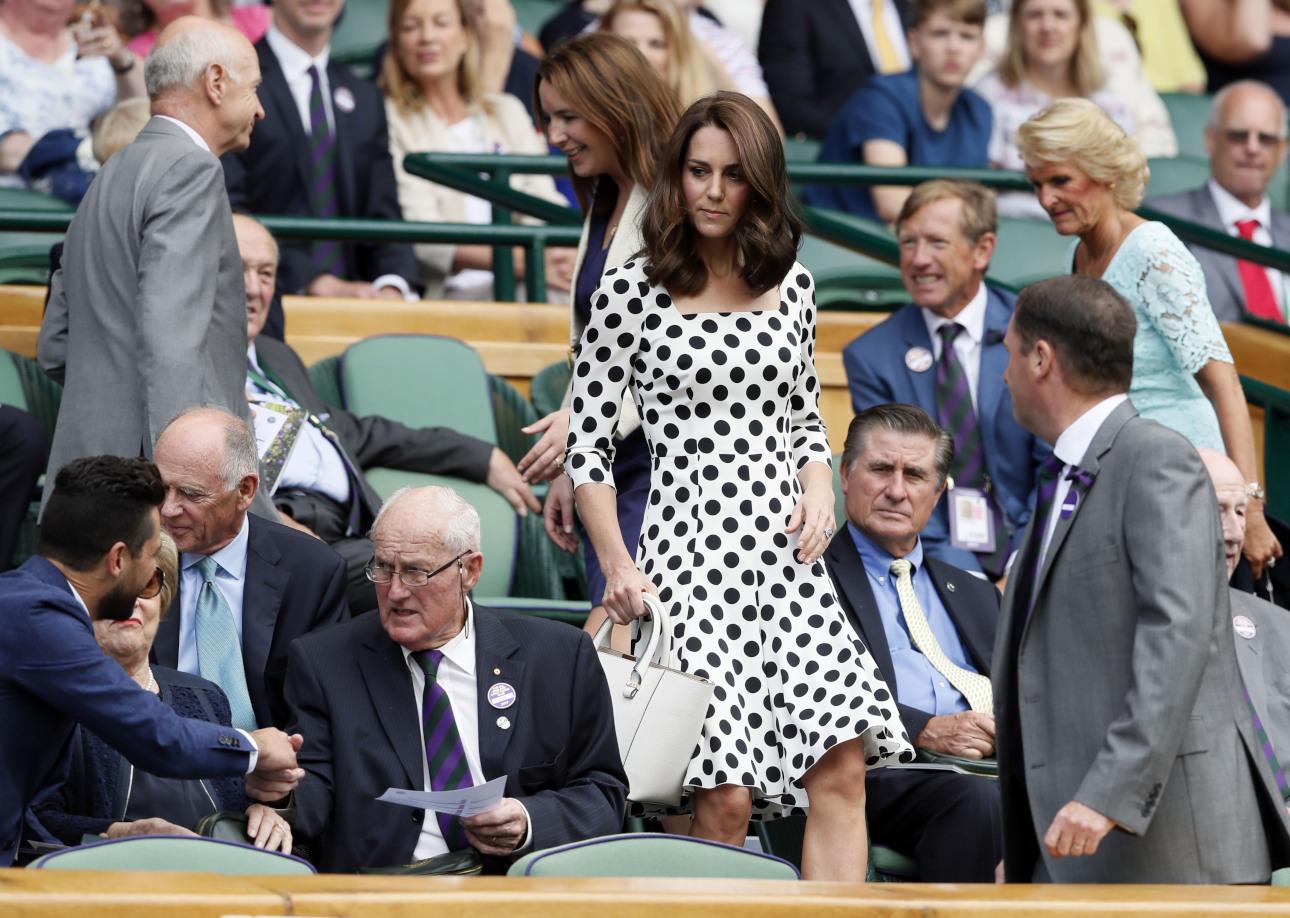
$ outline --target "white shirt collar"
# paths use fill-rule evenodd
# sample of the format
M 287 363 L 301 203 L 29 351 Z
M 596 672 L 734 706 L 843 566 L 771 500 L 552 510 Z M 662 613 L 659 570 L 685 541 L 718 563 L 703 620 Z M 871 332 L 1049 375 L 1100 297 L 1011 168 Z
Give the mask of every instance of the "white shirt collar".
M 1126 393 L 1119 393 L 1103 400 L 1088 410 L 1062 432 L 1054 446 L 1054 454 L 1068 466 L 1078 466 L 1086 454 L 1093 439 L 1104 422 L 1117 407 L 1129 397 Z
M 87 617 L 94 618 L 90 613 L 87 605 L 74 586 L 69 579 L 68 582 L 69 589 L 77 603 L 86 613 Z
M 271 25 L 265 36 L 270 48 L 279 62 L 288 85 L 296 79 L 305 78 L 310 66 L 317 66 L 320 74 L 324 79 L 329 60 L 329 45 L 316 57 L 312 57 L 278 30 L 275 25 Z
M 1207 183 L 1208 188 L 1216 206 L 1225 229 L 1230 231 L 1238 220 L 1256 219 L 1265 230 L 1271 230 L 1271 208 L 1269 199 L 1265 194 L 1257 207 L 1251 208 L 1242 202 L 1211 178 Z
M 980 345 L 984 336 L 987 299 L 986 284 L 982 281 L 978 286 L 977 292 L 965 307 L 953 319 L 947 319 L 926 308 L 921 310 L 930 337 L 933 342 L 937 341 L 938 331 L 943 325 L 953 322 L 961 325 L 974 344 Z
M 249 515 L 245 515 L 238 533 L 231 542 L 211 555 L 218 567 L 237 581 L 241 581 L 245 575 L 247 550 L 249 539 Z M 187 571 L 199 562 L 204 556 L 199 554 L 186 552 L 181 554 L 181 570 Z
M 197 146 L 207 152 L 211 152 L 209 145 L 206 142 L 191 126 L 175 118 L 164 115 L 153 116 L 165 120 L 180 127 L 190 138 Z
M 247 352 L 248 362 L 257 370 L 263 371 L 258 362 L 258 356 L 254 340 L 248 343 Z
M 473 606 L 469 599 L 466 599 L 466 618 L 464 627 L 451 639 L 445 644 L 438 648 L 449 661 L 472 677 L 475 673 L 476 661 L 475 647 L 476 639 Z M 420 664 L 412 659 L 413 651 L 401 646 L 406 665 L 420 669 Z

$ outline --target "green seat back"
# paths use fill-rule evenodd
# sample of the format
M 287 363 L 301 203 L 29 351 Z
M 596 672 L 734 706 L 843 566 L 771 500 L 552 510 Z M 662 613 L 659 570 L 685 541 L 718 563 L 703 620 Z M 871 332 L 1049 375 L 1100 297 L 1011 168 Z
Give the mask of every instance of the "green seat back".
M 1161 98 L 1165 105 L 1179 145 L 1179 155 L 1193 158 L 1208 159 L 1204 138 L 1204 132 L 1208 119 L 1212 96 L 1202 94 L 1182 93 L 1162 93 Z
M 757 821 L 753 826 L 763 851 L 787 861 L 798 867 L 801 863 L 805 823 L 805 816 L 791 816 L 782 819 Z M 917 861 L 891 849 L 871 842 L 869 846 L 869 855 L 867 877 L 867 882 L 888 882 L 920 879 Z
M 489 375 L 489 381 L 492 407 L 494 416 L 496 443 L 514 462 L 518 462 L 536 442 L 537 438 L 523 433 L 521 429 L 538 419 L 533 407 L 525 396 L 502 376 Z
M 598 838 L 534 852 L 519 859 L 508 869 L 508 876 L 592 877 L 662 877 L 796 880 L 801 878 L 793 865 L 779 858 L 705 840 L 661 834 L 623 834 Z
M 988 272 L 990 278 L 1018 288 L 1035 281 L 1067 273 L 1067 253 L 1072 244 L 1072 238 L 1059 235 L 1047 218 L 1041 220 L 1005 217 L 998 220 L 997 243 Z
M 1147 189 L 1147 196 L 1158 196 L 1179 193 L 1192 190 L 1205 184 L 1209 177 L 1209 164 L 1207 159 L 1197 159 L 1182 156 L 1173 158 L 1155 158 L 1148 161 L 1151 173 Z
M 562 9 L 565 4 L 563 0 L 513 0 L 512 4 L 516 13 L 518 24 L 523 30 L 536 36 L 544 23 Z
M 27 188 L 2 187 L 0 191 L 0 209 L 7 210 L 29 210 L 47 212 L 73 213 L 74 208 L 61 199 L 46 193 Z
M 359 415 L 381 415 L 414 427 L 443 426 L 497 445 L 490 380 L 476 351 L 457 339 L 426 335 L 390 335 L 367 338 L 348 347 L 341 358 L 340 380 L 345 407 Z
M 311 383 L 325 403 L 336 408 L 343 407 L 343 400 L 341 394 L 339 372 L 340 358 L 337 354 L 323 359 L 309 367 L 308 374 Z
M 568 361 L 559 361 L 543 368 L 532 379 L 530 385 L 530 398 L 537 415 L 543 417 L 557 410 L 562 406 L 571 376 L 571 368 Z
M 784 142 L 784 154 L 787 162 L 816 162 L 821 145 L 819 141 L 802 137 L 785 137 Z
M 331 38 L 330 55 L 332 59 L 348 65 L 362 76 L 373 77 L 374 55 L 378 47 L 387 40 L 388 34 L 387 20 L 388 0 L 346 0 L 343 13 L 336 24 Z
M 304 876 L 316 874 L 314 868 L 301 858 L 260 849 L 244 844 L 197 837 L 139 836 L 112 840 L 69 848 L 42 856 L 29 865 L 30 869 L 93 871 L 131 871 L 198 872 L 246 876 Z
M 919 867 L 916 860 L 885 846 L 871 844 L 869 852 L 869 880 L 876 882 L 899 882 L 918 881 L 920 877 Z
M 21 358 L 4 350 L 0 355 L 0 404 L 16 407 L 28 411 L 28 403 L 23 388 L 16 361 Z
M 441 486 L 451 488 L 476 509 L 481 519 L 481 547 L 484 557 L 484 566 L 475 591 L 480 596 L 507 596 L 511 591 L 518 553 L 518 517 L 508 502 L 486 485 L 458 478 L 385 468 L 371 468 L 363 476 L 384 501 L 399 488 L 408 487 Z
M 1290 886 L 1290 868 L 1281 868 L 1274 871 L 1271 876 L 1271 886 Z
M 569 624 L 581 628 L 591 610 L 590 602 L 565 600 L 516 597 L 486 597 L 481 595 L 478 601 L 480 605 Z
M 842 491 L 841 481 L 842 467 L 842 454 L 835 454 L 832 461 L 833 477 L 833 485 L 835 500 L 835 526 L 840 529 L 847 519 L 845 508 L 845 497 Z

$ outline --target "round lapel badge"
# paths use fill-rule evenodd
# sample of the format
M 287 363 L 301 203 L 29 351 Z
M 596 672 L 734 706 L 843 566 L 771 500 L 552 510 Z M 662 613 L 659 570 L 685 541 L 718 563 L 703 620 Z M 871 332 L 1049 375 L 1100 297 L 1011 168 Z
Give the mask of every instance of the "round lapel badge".
M 515 703 L 516 697 L 515 689 L 508 683 L 503 682 L 492 685 L 487 692 L 487 699 L 490 705 L 496 709 L 507 709 Z
M 511 727 L 511 722 L 509 718 L 505 716 L 499 716 L 496 721 L 496 726 L 505 731 Z
M 352 113 L 355 109 L 356 105 L 355 98 L 351 90 L 343 86 L 338 88 L 334 91 L 333 98 L 334 102 L 337 108 L 346 113 Z
M 1257 633 L 1257 628 L 1253 620 L 1246 616 L 1239 614 L 1233 617 L 1233 626 L 1236 634 L 1247 640 L 1253 639 Z
M 905 354 L 905 362 L 908 369 L 913 372 L 918 373 L 925 372 L 933 366 L 933 355 L 929 349 L 921 347 L 912 347 Z

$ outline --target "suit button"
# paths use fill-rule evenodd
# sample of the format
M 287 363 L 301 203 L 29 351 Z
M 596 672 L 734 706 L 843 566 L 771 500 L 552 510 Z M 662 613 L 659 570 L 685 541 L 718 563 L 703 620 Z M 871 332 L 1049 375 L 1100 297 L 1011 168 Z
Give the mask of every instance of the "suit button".
M 414 811 L 410 814 L 410 818 L 413 823 L 419 823 L 423 818 L 423 812 L 419 813 Z

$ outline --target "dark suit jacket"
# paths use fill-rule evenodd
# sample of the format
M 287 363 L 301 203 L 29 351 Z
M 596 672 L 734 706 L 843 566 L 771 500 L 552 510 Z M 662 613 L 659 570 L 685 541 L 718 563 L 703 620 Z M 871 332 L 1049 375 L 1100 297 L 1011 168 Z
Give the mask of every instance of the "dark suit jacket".
M 105 655 L 95 640 L 91 622 L 60 571 L 43 557 L 33 557 L 17 569 L 0 575 L 0 621 L 4 621 L 5 639 L 0 642 L 0 783 L 0 867 L 11 865 L 18 847 L 25 809 L 60 785 L 68 772 L 70 738 L 78 721 L 140 767 L 160 776 L 193 778 L 238 775 L 245 772 L 252 747 L 237 730 L 180 717 L 132 681 L 115 661 Z
M 248 150 L 224 155 L 223 162 L 231 206 L 259 214 L 314 215 L 307 191 L 311 169 L 308 136 L 279 64 L 265 38 L 256 43 L 263 80 L 259 95 L 267 117 L 255 127 Z M 335 62 L 328 63 L 327 76 L 333 96 L 341 89 L 349 90 L 355 102 L 351 112 L 333 103 L 336 139 L 335 168 L 339 217 L 402 220 L 388 141 L 388 133 L 383 99 L 376 87 Z M 419 281 L 411 246 L 403 243 L 374 243 L 345 246 L 346 279 L 371 281 L 384 274 L 400 275 L 415 289 Z M 309 242 L 281 241 L 278 287 L 282 293 L 299 293 L 317 274 L 310 262 Z
M 1216 316 L 1222 322 L 1240 321 L 1244 310 L 1245 295 L 1235 258 L 1204 247 L 1189 244 L 1188 248 L 1200 263 L 1205 275 L 1208 295 Z M 1170 214 L 1225 231 L 1217 207 L 1207 186 L 1202 186 L 1187 192 L 1150 198 L 1144 202 L 1146 207 L 1153 207 Z M 1290 215 L 1272 208 L 1272 226 L 1268 229 L 1275 247 L 1284 248 L 1290 246 Z
M 1002 376 L 1008 360 L 1002 341 L 1014 307 L 1015 295 L 988 286 L 986 314 L 977 399 L 978 420 L 987 469 L 1007 521 L 1016 534 L 1024 528 L 1032 512 L 1037 469 L 1051 449 L 1019 425 L 1013 416 L 1011 398 Z M 842 353 L 854 411 L 890 402 L 913 404 L 936 417 L 934 367 L 915 373 L 905 364 L 906 353 L 915 346 L 934 353 L 920 307 L 908 303 L 880 324 L 852 341 Z M 921 535 L 925 551 L 964 570 L 979 571 L 981 567 L 973 553 L 951 546 L 947 499 L 941 500 Z
M 760 33 L 758 54 L 773 102 L 789 135 L 801 133 L 817 139 L 823 139 L 837 112 L 857 88 L 876 71 L 849 0 L 767 0 Z M 911 19 L 908 0 L 895 0 L 900 19 L 907 27 Z
M 48 800 L 35 808 L 35 815 L 41 827 L 66 845 L 79 845 L 84 834 L 102 834 L 113 822 L 125 820 L 134 769 L 128 761 L 89 729 L 79 728 L 71 745 L 71 763 L 66 782 Z M 160 700 L 179 715 L 227 727 L 232 725 L 228 699 L 217 685 L 200 677 L 154 664 L 152 672 L 160 690 Z M 240 775 L 200 780 L 211 803 L 211 810 L 243 811 L 249 804 Z
M 915 741 L 933 714 L 900 702 L 888 641 L 866 572 L 849 530 L 844 526 L 833 538 L 825 552 L 825 562 L 840 602 L 850 622 L 871 654 L 895 700 L 908 736 Z M 989 676 L 999 605 L 999 595 L 990 583 L 924 553 L 924 564 L 974 667 L 983 675 Z
M 242 650 L 249 695 L 258 725 L 283 727 L 289 718 L 283 692 L 289 646 L 293 640 L 315 629 L 344 620 L 350 615 L 346 598 L 347 575 L 344 561 L 322 541 L 277 523 L 250 514 L 242 621 Z M 180 593 L 177 589 L 169 613 L 161 621 L 152 650 L 152 658 L 162 665 L 177 669 L 181 614 Z
M 413 428 L 377 415 L 362 416 L 327 405 L 312 384 L 305 366 L 295 351 L 283 342 L 259 336 L 255 342 L 258 362 L 267 375 L 304 408 L 326 419 L 325 423 L 336 435 L 354 465 L 363 470 L 382 467 L 458 477 L 477 482 L 486 481 L 493 445 L 445 427 Z M 372 488 L 363 482 L 361 528 L 369 527 L 382 501 Z
M 366 866 L 387 866 L 411 861 L 425 813 L 375 800 L 390 787 L 422 789 L 424 757 L 412 680 L 399 645 L 386 636 L 378 614 L 370 614 L 297 641 L 291 651 L 287 685 L 293 728 L 306 738 L 297 760 L 308 773 L 295 794 L 297 835 L 307 840 L 317 866 L 324 871 L 351 872 Z M 505 794 L 522 802 L 531 817 L 532 848 L 541 849 L 621 830 L 627 783 L 618 752 L 609 692 L 589 637 L 568 626 L 475 606 L 480 758 L 486 778 L 507 777 Z M 513 726 L 505 730 L 496 724 L 500 713 L 485 702 L 490 686 L 505 682 L 516 689 L 516 702 L 504 712 Z

